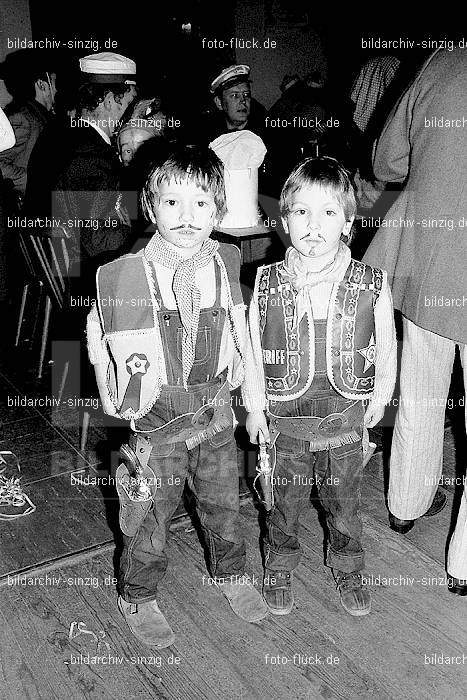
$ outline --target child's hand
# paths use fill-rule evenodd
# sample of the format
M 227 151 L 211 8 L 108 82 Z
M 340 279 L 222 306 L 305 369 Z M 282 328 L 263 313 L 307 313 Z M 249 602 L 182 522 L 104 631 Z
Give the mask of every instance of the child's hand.
M 364 427 L 371 428 L 378 424 L 382 418 L 385 410 L 385 406 L 376 404 L 372 406 L 371 403 L 367 409 L 364 416 Z
M 117 415 L 117 411 L 113 403 L 110 399 L 106 399 L 103 401 L 101 396 L 102 409 L 103 411 L 106 415 L 115 416 Z
M 255 411 L 247 414 L 246 427 L 250 440 L 251 444 L 257 444 L 259 436 L 261 442 L 268 442 L 270 438 L 266 418 L 263 411 Z

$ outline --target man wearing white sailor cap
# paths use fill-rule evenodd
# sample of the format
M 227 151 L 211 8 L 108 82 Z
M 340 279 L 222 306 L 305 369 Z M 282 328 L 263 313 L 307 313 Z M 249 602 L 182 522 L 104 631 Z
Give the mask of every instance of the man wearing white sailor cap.
M 122 116 L 128 106 L 136 96 L 136 65 L 134 61 L 122 55 L 110 52 L 87 55 L 79 60 L 83 86 L 80 90 L 80 97 L 77 112 L 81 112 L 81 117 L 86 119 L 101 135 L 108 142 L 104 135 L 111 136 L 118 127 Z
M 76 294 L 83 295 L 92 287 L 97 267 L 124 252 L 130 238 L 131 231 L 129 217 L 121 206 L 120 179 L 120 165 L 115 147 L 111 142 L 111 137 L 118 128 L 124 113 L 136 95 L 136 64 L 129 58 L 115 53 L 105 52 L 82 57 L 79 61 L 81 84 L 77 92 L 75 115 L 71 120 L 71 124 L 63 150 L 66 155 L 60 166 L 59 174 L 53 187 L 53 217 L 65 223 L 65 233 L 71 240 L 69 245 L 73 264 L 71 275 Z
M 75 117 L 71 121 L 69 140 L 64 150 L 68 153 L 55 186 L 54 217 L 63 221 L 89 220 L 89 225 L 71 227 L 68 234 L 79 242 L 79 262 L 83 265 L 91 261 L 101 264 L 103 257 L 116 256 L 129 236 L 129 220 L 120 208 L 120 166 L 115 148 L 111 142 L 111 137 L 119 126 L 124 113 L 136 95 L 136 64 L 131 59 L 116 53 L 105 52 L 85 56 L 79 60 L 81 72 L 81 85 L 77 93 Z M 85 272 L 81 269 L 81 278 Z
M 246 65 L 232 65 L 221 72 L 212 82 L 210 88 L 211 92 L 214 96 L 214 101 L 218 109 L 224 113 L 227 130 L 239 130 L 245 128 L 250 114 L 251 104 L 251 92 L 249 75 L 251 69 Z
M 250 66 L 243 65 L 232 65 L 226 68 L 211 82 L 210 89 L 218 112 L 204 124 L 203 130 L 207 131 L 206 140 L 211 141 L 221 134 L 246 129 L 252 131 L 262 138 L 264 133 L 264 121 L 265 109 L 251 96 Z M 252 115 L 252 105 L 254 109 Z

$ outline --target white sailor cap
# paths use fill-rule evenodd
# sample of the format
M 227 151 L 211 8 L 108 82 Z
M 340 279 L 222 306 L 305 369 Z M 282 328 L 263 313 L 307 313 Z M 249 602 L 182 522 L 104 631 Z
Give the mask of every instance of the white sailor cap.
M 210 88 L 211 93 L 215 93 L 222 89 L 223 90 L 236 84 L 243 82 L 249 82 L 250 67 L 247 65 L 232 65 L 221 72 L 212 82 Z
M 79 61 L 82 78 L 91 83 L 115 83 L 136 84 L 136 65 L 134 61 L 120 54 L 109 52 L 104 52 L 93 54 L 83 57 Z

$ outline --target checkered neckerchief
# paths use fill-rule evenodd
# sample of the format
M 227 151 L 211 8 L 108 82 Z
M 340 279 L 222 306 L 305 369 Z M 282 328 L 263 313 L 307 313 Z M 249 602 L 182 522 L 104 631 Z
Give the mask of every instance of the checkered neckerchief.
M 175 269 L 172 288 L 183 328 L 182 345 L 183 386 L 187 388 L 188 378 L 194 363 L 200 312 L 201 293 L 195 282 L 195 274 L 197 270 L 208 265 L 213 258 L 219 246 L 218 242 L 210 239 L 204 241 L 200 250 L 194 255 L 188 259 L 184 259 L 166 245 L 164 240 L 160 234 L 156 233 L 151 240 L 146 249 L 146 257 L 168 268 Z

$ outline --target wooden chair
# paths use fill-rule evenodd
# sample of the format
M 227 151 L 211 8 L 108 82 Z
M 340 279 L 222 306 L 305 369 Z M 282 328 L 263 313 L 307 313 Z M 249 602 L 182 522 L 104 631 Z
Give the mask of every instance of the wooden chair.
M 15 338 L 15 347 L 19 346 L 25 318 L 26 307 L 29 300 L 35 301 L 34 323 L 31 333 L 31 337 L 26 339 L 32 345 L 37 329 L 44 293 L 44 287 L 40 273 L 40 267 L 37 263 L 34 251 L 30 250 L 31 247 L 29 237 L 22 233 L 18 233 L 19 248 L 22 255 L 25 267 L 26 278 L 24 283 Z

